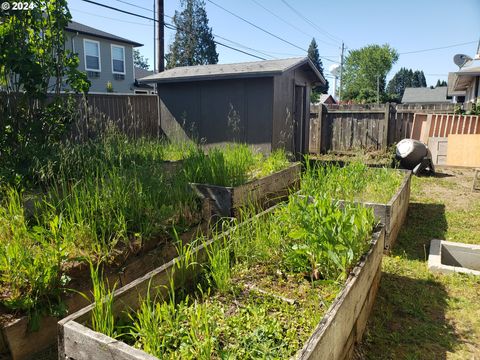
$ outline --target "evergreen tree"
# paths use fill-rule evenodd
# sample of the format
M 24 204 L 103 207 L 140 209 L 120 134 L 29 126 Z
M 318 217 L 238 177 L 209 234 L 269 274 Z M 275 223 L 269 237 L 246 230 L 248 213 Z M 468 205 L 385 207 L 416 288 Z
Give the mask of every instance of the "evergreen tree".
M 138 49 L 133 49 L 133 59 L 135 67 L 141 68 L 146 70 L 150 70 L 149 69 L 148 59 L 141 55 Z
M 394 76 L 390 81 L 387 87 L 387 91 L 389 98 L 393 101 L 400 102 L 403 96 L 406 87 L 427 87 L 425 76 L 423 72 L 418 70 L 414 71 L 411 69 L 401 68 Z
M 441 87 L 448 86 L 447 82 L 444 80 L 442 80 L 438 79 L 436 84 L 435 87 Z
M 179 66 L 186 66 L 210 64 L 216 64 L 218 61 L 218 54 L 216 51 L 216 46 L 212 32 L 212 28 L 208 26 L 208 19 L 205 7 L 205 2 L 202 0 L 182 0 L 181 4 L 184 10 L 180 12 L 176 11 L 173 20 L 177 30 L 174 41 L 169 47 L 170 52 L 166 55 L 167 63 L 167 69 Z
M 322 61 L 321 61 L 319 53 L 317 44 L 314 37 L 309 45 L 308 52 L 308 56 L 320 73 L 324 76 L 323 67 Z M 318 86 L 312 89 L 311 101 L 314 102 L 318 101 L 320 94 L 325 94 L 328 92 L 329 84 L 326 79 L 326 84 Z

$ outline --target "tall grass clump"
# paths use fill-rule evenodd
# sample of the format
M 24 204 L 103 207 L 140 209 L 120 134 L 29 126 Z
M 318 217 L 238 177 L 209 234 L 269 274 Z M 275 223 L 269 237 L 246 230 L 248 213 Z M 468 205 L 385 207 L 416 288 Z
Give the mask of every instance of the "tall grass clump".
M 230 144 L 223 148 L 213 147 L 206 153 L 199 149 L 195 152 L 185 159 L 184 170 L 186 178 L 191 182 L 223 186 L 237 186 L 243 184 L 252 179 L 268 175 L 287 167 L 289 163 L 286 153 L 282 150 L 275 151 L 268 156 L 256 151 L 246 144 Z
M 397 171 L 387 168 L 371 168 L 362 163 L 356 162 L 352 162 L 343 167 L 328 164 L 324 166 L 311 166 L 307 158 L 306 165 L 306 171 L 302 174 L 301 183 L 302 194 L 311 195 L 329 196 L 336 199 L 365 201 L 387 203 L 398 189 L 404 176 Z
M 109 287 L 108 281 L 105 281 L 103 273 L 100 269 L 100 264 L 95 265 L 91 262 L 89 263 L 90 269 L 90 274 L 92 282 L 92 292 L 94 304 L 93 304 L 91 320 L 93 330 L 104 334 L 111 337 L 116 337 L 115 321 L 115 317 L 113 313 L 113 293 L 116 286 L 114 285 L 112 290 Z

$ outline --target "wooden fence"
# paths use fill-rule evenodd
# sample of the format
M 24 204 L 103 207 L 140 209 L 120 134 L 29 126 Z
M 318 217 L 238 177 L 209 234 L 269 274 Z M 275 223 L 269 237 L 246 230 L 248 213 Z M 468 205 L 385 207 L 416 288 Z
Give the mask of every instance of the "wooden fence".
M 395 142 L 408 137 L 411 132 L 415 113 L 453 113 L 455 104 L 408 105 L 400 104 L 375 104 L 371 105 L 316 105 L 311 108 L 309 153 L 323 153 L 329 151 L 348 151 L 361 148 L 366 149 L 383 149 Z
M 77 97 L 78 115 L 72 129 L 71 137 L 78 141 L 82 141 L 89 138 L 93 137 L 100 132 L 104 131 L 107 126 L 114 126 L 123 133 L 132 138 L 147 137 L 159 137 L 161 133 L 158 112 L 158 97 L 155 95 L 126 95 L 104 94 L 89 94 L 87 98 Z
M 76 101 L 77 115 L 72 126 L 71 132 L 68 136 L 71 140 L 80 141 L 84 141 L 95 136 L 103 131 L 109 126 L 113 125 L 120 131 L 130 137 L 134 138 L 143 137 L 159 137 L 161 134 L 158 106 L 158 97 L 154 95 L 98 94 L 90 94 L 85 97 L 78 95 L 73 95 Z M 52 100 L 55 95 L 48 95 L 47 101 Z M 5 97 L 5 94 L 0 94 L 0 97 Z

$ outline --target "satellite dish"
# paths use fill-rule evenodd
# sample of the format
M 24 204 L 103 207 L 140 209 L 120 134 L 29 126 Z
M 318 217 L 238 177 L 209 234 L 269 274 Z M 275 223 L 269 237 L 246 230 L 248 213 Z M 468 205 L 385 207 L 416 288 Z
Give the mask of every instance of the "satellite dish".
M 456 54 L 453 59 L 454 63 L 458 66 L 461 67 L 468 61 L 473 59 L 467 55 L 461 54 Z
M 329 69 L 330 73 L 334 76 L 337 76 L 339 73 L 340 69 L 340 65 L 338 64 L 334 64 L 329 67 Z

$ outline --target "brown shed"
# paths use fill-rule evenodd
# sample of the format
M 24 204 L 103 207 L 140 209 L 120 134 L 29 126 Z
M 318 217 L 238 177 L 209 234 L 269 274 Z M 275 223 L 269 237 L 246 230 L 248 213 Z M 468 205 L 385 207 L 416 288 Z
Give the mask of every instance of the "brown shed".
M 208 144 L 219 144 L 235 141 L 244 142 L 257 146 L 265 152 L 280 148 L 297 153 L 304 153 L 308 152 L 310 93 L 312 86 L 322 84 L 326 81 L 307 57 L 229 64 L 205 65 L 173 68 L 164 72 L 143 78 L 140 82 L 157 84 L 160 101 L 160 119 L 162 129 L 169 138 L 194 138 Z

